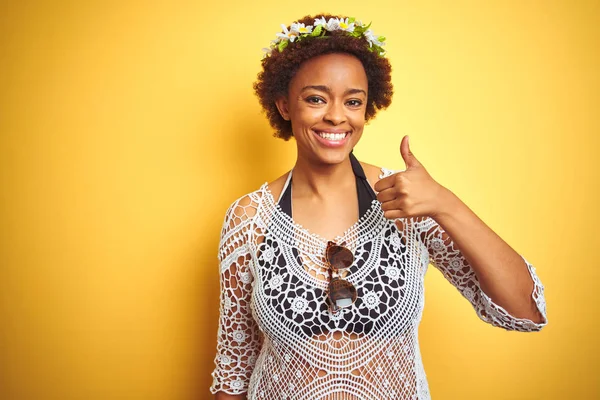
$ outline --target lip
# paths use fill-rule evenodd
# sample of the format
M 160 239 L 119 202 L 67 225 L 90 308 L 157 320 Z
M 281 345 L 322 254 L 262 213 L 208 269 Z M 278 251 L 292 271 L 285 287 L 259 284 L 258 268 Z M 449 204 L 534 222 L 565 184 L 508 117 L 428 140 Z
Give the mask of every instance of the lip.
M 312 130 L 314 135 L 320 143 L 326 147 L 333 148 L 338 148 L 344 146 L 352 134 L 350 130 L 330 129 L 324 129 L 322 130 Z M 337 141 L 330 140 L 322 138 L 317 132 L 340 133 L 347 133 L 344 139 Z

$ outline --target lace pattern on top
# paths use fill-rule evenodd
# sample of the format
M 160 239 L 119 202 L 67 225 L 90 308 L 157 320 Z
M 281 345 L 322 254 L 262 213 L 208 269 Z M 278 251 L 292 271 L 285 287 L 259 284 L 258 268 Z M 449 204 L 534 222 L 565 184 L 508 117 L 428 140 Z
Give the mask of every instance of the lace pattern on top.
M 324 255 L 327 241 L 301 227 L 279 208 L 265 183 L 260 189 L 234 201 L 225 216 L 219 249 L 221 296 L 217 351 L 211 392 L 244 393 L 251 399 L 431 399 L 418 345 L 418 329 L 424 305 L 424 276 L 430 261 L 469 300 L 482 320 L 505 329 L 525 331 L 539 330 L 545 325 L 513 317 L 486 295 L 480 288 L 473 270 L 441 227 L 432 218 L 406 218 L 401 225 L 385 219 L 379 203 L 374 201 L 367 213 L 335 241 L 344 242 L 356 255 L 346 277 L 358 290 L 357 302 L 337 314 L 331 314 L 325 302 L 326 274 Z M 535 285 L 532 296 L 545 319 L 546 314 L 543 287 L 531 265 L 524 258 Z M 385 177 L 394 172 L 382 169 Z

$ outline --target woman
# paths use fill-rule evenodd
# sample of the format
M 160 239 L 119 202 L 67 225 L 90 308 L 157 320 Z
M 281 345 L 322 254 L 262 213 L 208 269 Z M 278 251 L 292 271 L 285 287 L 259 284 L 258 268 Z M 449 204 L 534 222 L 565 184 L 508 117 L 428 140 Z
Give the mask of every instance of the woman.
M 544 291 L 533 267 L 484 224 L 463 202 L 433 179 L 411 151 L 408 137 L 403 138 L 399 149 L 407 170 L 394 172 L 357 161 L 352 152 L 362 134 L 366 122 L 391 103 L 391 69 L 382 48 L 384 38 L 375 36 L 367 26 L 353 20 L 325 15 L 317 18 L 305 17 L 279 33 L 263 61 L 255 90 L 273 127 L 282 139 L 296 138 L 297 162 L 289 173 L 234 202 L 226 214 L 219 252 L 221 280 L 221 313 L 216 362 L 211 389 L 218 399 L 430 399 L 429 391 L 419 351 L 417 331 L 423 308 L 423 279 L 430 261 L 467 298 L 484 321 L 509 330 L 536 331 L 546 325 Z

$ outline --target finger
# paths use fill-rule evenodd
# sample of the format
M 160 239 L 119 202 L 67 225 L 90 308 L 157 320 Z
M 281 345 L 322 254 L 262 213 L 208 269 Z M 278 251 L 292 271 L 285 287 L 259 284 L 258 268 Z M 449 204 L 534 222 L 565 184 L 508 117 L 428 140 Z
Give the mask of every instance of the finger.
M 407 218 L 408 216 L 408 214 L 400 210 L 393 210 L 389 211 L 385 211 L 384 213 L 384 217 L 391 220 L 401 218 Z
M 404 212 L 410 210 L 412 202 L 404 195 L 403 195 L 393 200 L 387 201 L 385 203 L 381 203 L 381 210 L 386 211 L 398 210 Z
M 384 211 L 398 210 L 402 211 L 406 210 L 408 205 L 406 199 L 404 198 L 396 198 L 396 199 L 382 203 L 380 208 Z
M 395 180 L 395 174 L 382 179 L 375 183 L 374 187 L 375 191 L 380 192 L 384 190 L 388 189 L 394 186 Z
M 420 163 L 411 151 L 409 141 L 409 136 L 405 135 L 401 141 L 400 150 L 401 155 L 406 165 L 406 169 L 413 168 L 421 165 Z
M 389 188 L 382 191 L 377 194 L 377 200 L 381 203 L 382 203 L 393 200 L 399 197 L 399 193 L 392 187 L 393 188 Z

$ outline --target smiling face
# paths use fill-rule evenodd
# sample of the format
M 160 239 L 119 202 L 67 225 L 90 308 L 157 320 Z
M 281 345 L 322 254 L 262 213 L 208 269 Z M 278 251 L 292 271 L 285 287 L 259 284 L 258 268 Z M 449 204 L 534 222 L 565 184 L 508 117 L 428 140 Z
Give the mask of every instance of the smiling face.
M 310 162 L 320 164 L 338 164 L 345 160 L 362 135 L 365 122 L 368 82 L 362 63 L 352 55 L 333 53 L 319 56 L 311 59 L 302 64 L 290 83 L 287 97 L 282 97 L 275 102 L 283 118 L 290 121 L 298 149 L 298 157 Z

